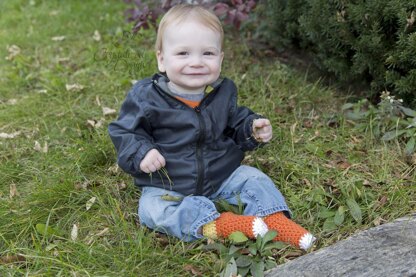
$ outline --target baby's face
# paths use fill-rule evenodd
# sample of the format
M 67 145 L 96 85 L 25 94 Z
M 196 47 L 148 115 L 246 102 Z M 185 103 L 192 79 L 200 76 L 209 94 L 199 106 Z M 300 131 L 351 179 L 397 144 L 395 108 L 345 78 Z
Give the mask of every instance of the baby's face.
M 163 37 L 163 49 L 157 53 L 158 67 L 161 72 L 165 72 L 172 83 L 179 90 L 188 93 L 194 93 L 202 91 L 206 85 L 210 84 L 217 80 L 220 74 L 223 55 L 221 44 L 220 34 L 199 22 L 192 19 L 176 24 L 172 24 L 166 28 Z

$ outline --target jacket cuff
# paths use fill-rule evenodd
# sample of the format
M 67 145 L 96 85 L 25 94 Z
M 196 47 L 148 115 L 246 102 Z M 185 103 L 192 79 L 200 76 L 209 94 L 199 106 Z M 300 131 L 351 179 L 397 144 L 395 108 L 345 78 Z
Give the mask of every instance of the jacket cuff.
M 137 171 L 140 175 L 140 173 L 144 173 L 140 168 L 140 164 L 142 160 L 148 152 L 152 149 L 156 148 L 155 146 L 149 143 L 145 143 L 147 144 L 143 144 L 138 148 L 136 153 L 134 157 L 133 164 L 136 172 Z
M 244 130 L 245 130 L 246 143 L 245 147 L 246 145 L 247 150 L 252 150 L 258 147 L 261 147 L 268 144 L 257 140 L 254 136 L 253 131 L 253 121 L 257 119 L 264 118 L 266 118 L 265 117 L 259 114 L 253 114 L 253 116 L 252 114 L 246 122 L 248 122 L 247 123 Z

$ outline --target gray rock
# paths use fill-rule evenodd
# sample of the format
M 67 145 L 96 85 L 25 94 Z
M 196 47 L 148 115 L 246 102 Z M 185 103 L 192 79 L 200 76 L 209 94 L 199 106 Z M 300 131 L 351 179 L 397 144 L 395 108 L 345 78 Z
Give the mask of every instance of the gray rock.
M 266 272 L 265 276 L 272 277 L 281 277 L 288 276 L 293 277 L 302 276 L 309 277 L 340 276 L 346 277 L 367 276 L 385 276 L 416 277 L 416 213 L 408 217 L 401 218 L 390 223 L 378 226 L 358 233 L 344 240 L 338 242 L 333 245 L 300 257 L 294 260 L 278 266 L 270 271 Z

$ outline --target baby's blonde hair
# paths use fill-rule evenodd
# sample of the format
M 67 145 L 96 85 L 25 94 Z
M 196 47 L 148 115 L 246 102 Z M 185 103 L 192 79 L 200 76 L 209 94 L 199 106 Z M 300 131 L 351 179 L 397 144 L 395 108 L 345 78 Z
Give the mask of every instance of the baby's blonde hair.
M 180 23 L 187 19 L 191 18 L 196 20 L 205 25 L 214 31 L 220 34 L 221 47 L 222 49 L 224 33 L 221 22 L 215 14 L 211 11 L 199 5 L 185 4 L 180 4 L 174 6 L 164 15 L 159 24 L 156 41 L 155 48 L 156 52 L 158 51 L 162 51 L 163 45 L 163 36 L 166 29 L 170 24 L 175 23 Z

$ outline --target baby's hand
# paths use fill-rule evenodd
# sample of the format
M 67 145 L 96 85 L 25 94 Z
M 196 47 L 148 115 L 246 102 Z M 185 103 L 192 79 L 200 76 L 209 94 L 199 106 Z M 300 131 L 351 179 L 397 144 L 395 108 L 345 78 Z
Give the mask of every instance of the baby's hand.
M 253 131 L 253 135 L 257 141 L 265 143 L 269 142 L 272 138 L 272 127 L 269 120 L 261 118 L 262 119 L 257 119 L 253 121 L 253 128 L 252 126 Z
M 159 151 L 155 149 L 151 149 L 145 156 L 140 163 L 140 168 L 143 172 L 148 173 L 154 172 L 160 169 L 165 166 L 166 162 L 164 157 L 161 155 Z

